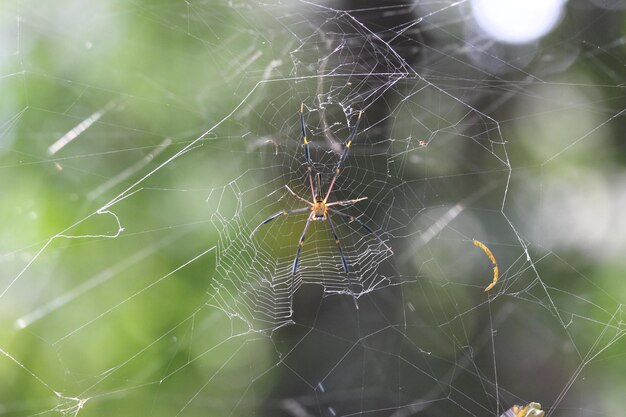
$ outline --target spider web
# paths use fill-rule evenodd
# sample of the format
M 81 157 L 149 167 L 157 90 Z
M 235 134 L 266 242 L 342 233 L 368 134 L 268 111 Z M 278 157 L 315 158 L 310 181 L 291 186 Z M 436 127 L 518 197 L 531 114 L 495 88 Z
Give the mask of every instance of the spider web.
M 514 405 L 540 401 L 548 416 L 618 415 L 623 409 L 624 324 L 623 319 L 624 181 L 624 159 L 619 134 L 624 122 L 624 21 L 620 2 L 572 1 L 557 29 L 543 40 L 518 46 L 496 43 L 477 26 L 470 1 L 344 5 L 345 10 L 329 3 L 232 2 L 136 3 L 105 1 L 88 5 L 67 1 L 53 6 L 14 0 L 1 8 L 0 182 L 3 224 L 0 239 L 0 413 L 8 415 L 95 415 L 498 416 Z M 280 217 L 250 233 L 273 213 L 305 207 L 285 186 L 308 199 L 311 193 L 299 124 L 302 103 L 314 167 L 327 187 L 359 112 L 364 114 L 330 201 L 366 198 L 332 216 L 351 272 L 346 275 L 328 223 L 312 222 L 303 245 L 299 271 L 292 276 L 292 266 L 308 212 Z M 494 253 L 500 279 L 489 293 L 493 264 L 472 242 L 481 241 Z

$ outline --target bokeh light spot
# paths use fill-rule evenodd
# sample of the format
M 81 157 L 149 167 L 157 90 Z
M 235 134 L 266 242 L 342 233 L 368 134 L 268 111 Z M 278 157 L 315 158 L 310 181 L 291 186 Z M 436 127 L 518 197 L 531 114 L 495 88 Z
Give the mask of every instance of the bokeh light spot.
M 531 42 L 541 37 L 552 30 L 561 17 L 565 0 L 471 0 L 473 15 L 478 25 L 489 35 L 499 41 L 518 44 Z

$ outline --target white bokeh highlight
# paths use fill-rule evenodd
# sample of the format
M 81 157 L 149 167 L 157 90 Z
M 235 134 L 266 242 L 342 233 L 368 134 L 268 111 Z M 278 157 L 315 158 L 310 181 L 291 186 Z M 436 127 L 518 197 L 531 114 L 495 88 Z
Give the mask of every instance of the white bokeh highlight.
M 475 21 L 482 30 L 497 41 L 516 44 L 528 43 L 536 40 L 551 31 L 561 18 L 566 0 L 470 0 Z

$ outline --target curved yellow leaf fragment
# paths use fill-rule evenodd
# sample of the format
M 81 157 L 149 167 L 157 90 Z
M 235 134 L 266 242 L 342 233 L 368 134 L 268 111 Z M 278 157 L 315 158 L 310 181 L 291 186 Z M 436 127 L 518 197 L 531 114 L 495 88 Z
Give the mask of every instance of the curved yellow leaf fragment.
M 489 248 L 481 242 L 474 239 L 473 242 L 474 246 L 479 247 L 488 257 L 492 263 L 493 267 L 493 276 L 492 283 L 486 287 L 484 291 L 487 292 L 491 290 L 496 284 L 498 280 L 499 276 L 499 269 L 495 257 Z

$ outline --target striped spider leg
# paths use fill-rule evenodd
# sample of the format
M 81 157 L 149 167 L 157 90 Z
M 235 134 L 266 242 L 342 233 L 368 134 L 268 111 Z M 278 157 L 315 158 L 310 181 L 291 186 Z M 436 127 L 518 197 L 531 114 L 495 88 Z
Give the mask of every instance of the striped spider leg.
M 354 221 L 358 223 L 363 229 L 374 236 L 389 252 L 393 254 L 393 250 L 389 246 L 382 238 L 379 234 L 378 234 L 365 223 L 358 218 L 347 214 L 335 209 L 329 209 L 330 212 L 341 216 L 345 219 L 348 224 Z M 343 202 L 338 202 L 334 204 L 338 204 L 345 205 Z
M 312 173 L 313 169 L 313 165 L 310 154 L 310 147 L 309 142 L 307 139 L 306 130 L 306 126 L 303 113 L 304 107 L 304 103 L 301 103 L 300 112 L 300 119 L 301 133 L 303 140 L 303 145 L 307 166 L 307 172 L 310 186 L 313 200 L 315 197 L 315 191 L 313 183 Z

